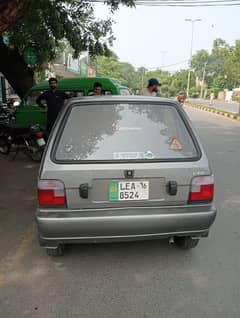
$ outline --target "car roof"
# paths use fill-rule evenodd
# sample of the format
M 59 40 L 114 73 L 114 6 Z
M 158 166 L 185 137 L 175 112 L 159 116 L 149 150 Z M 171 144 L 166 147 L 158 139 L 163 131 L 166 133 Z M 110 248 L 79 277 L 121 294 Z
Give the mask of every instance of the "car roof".
M 69 103 L 77 103 L 75 102 L 84 103 L 96 103 L 105 101 L 108 102 L 136 102 L 142 102 L 147 103 L 145 102 L 154 103 L 170 103 L 179 106 L 178 102 L 173 99 L 168 98 L 156 97 L 147 96 L 133 95 L 129 95 L 125 96 L 121 95 L 104 95 L 100 96 L 92 96 L 80 97 L 72 98 Z

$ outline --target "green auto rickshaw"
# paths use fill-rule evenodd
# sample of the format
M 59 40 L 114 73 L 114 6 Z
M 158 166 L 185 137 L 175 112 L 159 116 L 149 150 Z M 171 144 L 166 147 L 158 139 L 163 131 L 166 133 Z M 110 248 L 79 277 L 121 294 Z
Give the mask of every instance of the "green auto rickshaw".
M 130 89 L 126 87 L 121 85 L 119 81 L 115 79 L 99 77 L 87 78 L 81 77 L 83 78 L 63 78 L 58 80 L 58 89 L 63 91 L 67 93 L 70 97 L 70 98 L 74 97 L 87 96 L 91 95 L 93 91 L 93 87 L 95 82 L 101 83 L 104 96 L 105 95 L 131 95 Z M 38 124 L 40 125 L 42 129 L 46 130 L 46 111 L 42 108 L 37 105 L 36 101 L 37 97 L 45 91 L 49 89 L 48 81 L 43 81 L 33 86 L 25 97 L 23 101 L 16 111 L 16 125 L 20 127 L 28 127 L 29 125 Z

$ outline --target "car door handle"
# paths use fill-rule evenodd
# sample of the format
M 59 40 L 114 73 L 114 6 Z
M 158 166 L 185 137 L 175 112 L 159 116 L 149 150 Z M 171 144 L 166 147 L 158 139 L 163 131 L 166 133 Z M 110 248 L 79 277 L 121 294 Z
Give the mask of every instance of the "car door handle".
M 88 197 L 89 187 L 87 183 L 83 184 L 81 184 L 79 189 L 80 195 L 80 197 L 84 199 L 88 199 Z

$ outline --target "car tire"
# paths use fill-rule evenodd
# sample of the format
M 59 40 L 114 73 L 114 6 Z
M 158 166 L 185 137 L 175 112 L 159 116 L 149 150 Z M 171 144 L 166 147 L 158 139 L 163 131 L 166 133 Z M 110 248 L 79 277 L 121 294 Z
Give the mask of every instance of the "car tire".
M 194 248 L 198 245 L 199 241 L 199 239 L 194 239 L 191 237 L 175 237 L 175 243 L 178 247 L 182 249 L 187 250 Z
M 56 247 L 58 248 L 46 248 L 47 255 L 53 257 L 59 257 L 64 255 L 64 249 L 63 245 L 59 245 L 59 246 Z

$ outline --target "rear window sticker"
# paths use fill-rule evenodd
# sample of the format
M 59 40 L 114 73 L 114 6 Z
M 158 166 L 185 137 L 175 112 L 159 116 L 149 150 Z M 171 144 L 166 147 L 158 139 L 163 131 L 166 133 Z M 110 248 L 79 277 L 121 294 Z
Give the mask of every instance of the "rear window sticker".
M 119 131 L 140 131 L 143 129 L 140 127 L 119 127 Z
M 183 150 L 183 146 L 184 147 L 182 143 L 175 137 L 173 137 L 170 142 L 169 145 L 169 149 L 174 150 L 180 151 Z
M 113 154 L 113 159 L 117 160 L 130 159 L 143 159 L 144 157 L 144 153 L 142 152 L 116 152 L 114 153 Z
M 150 151 L 145 151 L 147 152 L 114 152 L 113 155 L 113 159 L 116 160 L 121 160 L 126 159 L 124 160 L 135 159 L 152 159 L 154 158 L 154 154 Z

